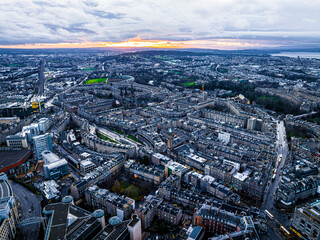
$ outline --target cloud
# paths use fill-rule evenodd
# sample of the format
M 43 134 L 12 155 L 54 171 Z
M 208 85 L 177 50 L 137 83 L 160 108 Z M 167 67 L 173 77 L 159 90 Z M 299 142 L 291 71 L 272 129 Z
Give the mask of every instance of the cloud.
M 47 43 L 98 41 L 109 42 L 121 42 L 138 36 L 142 39 L 153 39 L 173 41 L 190 40 L 225 39 L 235 39 L 266 40 L 286 44 L 291 41 L 317 42 L 320 38 L 320 1 L 308 0 L 267 0 L 184 0 L 163 0 L 159 1 L 143 0 L 136 1 L 128 0 L 110 0 L 106 1 L 92 0 L 59 0 L 55 1 L 33 0 L 0 0 L 0 44 Z
M 94 11 L 90 13 L 94 16 L 96 16 L 101 18 L 112 19 L 120 19 L 124 18 L 125 14 L 119 13 L 106 12 L 104 11 L 98 10 L 94 10 Z

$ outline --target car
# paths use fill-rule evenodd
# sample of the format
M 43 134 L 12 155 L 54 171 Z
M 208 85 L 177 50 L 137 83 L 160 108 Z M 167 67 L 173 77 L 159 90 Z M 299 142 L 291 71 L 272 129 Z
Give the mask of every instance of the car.
M 31 209 L 29 209 L 29 214 L 31 211 Z

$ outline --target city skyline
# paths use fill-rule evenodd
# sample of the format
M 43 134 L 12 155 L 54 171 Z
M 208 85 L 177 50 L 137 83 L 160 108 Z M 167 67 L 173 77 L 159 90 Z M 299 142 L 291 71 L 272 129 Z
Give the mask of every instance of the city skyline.
M 140 47 L 163 48 L 196 48 L 219 49 L 239 49 L 285 47 L 319 47 L 320 28 L 316 25 L 320 20 L 316 10 L 320 8 L 320 3 L 313 1 L 224 1 L 176 1 L 172 2 L 166 1 L 157 2 L 141 1 L 137 2 L 127 1 L 110 1 L 106 2 L 92 1 L 63 1 L 56 3 L 29 0 L 21 2 L 15 1 L 2 1 L 0 24 L 1 28 L 0 41 L 0 48 L 79 48 L 102 47 Z

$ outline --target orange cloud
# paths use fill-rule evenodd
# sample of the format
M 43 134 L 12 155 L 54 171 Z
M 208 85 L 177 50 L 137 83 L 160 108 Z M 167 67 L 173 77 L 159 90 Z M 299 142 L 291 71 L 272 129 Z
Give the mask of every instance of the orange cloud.
M 193 40 L 181 41 L 159 40 L 143 40 L 139 38 L 135 38 L 127 41 L 121 42 L 91 42 L 69 43 L 38 43 L 32 44 L 10 45 L 0 45 L 0 48 L 21 49 L 39 49 L 62 48 L 178 48 L 196 48 L 219 49 L 244 49 L 251 48 L 268 47 L 272 47 L 277 46 L 263 41 L 250 41 L 241 39 L 241 40 L 228 39 L 206 40 Z

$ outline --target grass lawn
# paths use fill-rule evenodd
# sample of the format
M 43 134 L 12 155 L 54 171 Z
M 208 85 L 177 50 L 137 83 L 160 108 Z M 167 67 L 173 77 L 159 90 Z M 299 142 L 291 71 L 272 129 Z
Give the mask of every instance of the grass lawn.
M 119 144 L 118 142 L 100 133 L 97 133 L 97 136 L 102 139 L 108 141 Z
M 311 121 L 316 122 L 314 123 L 320 124 L 320 117 L 314 117 L 316 118 L 312 118 Z
M 106 80 L 106 78 L 99 78 L 97 79 L 90 79 L 85 81 L 84 85 L 92 84 L 101 82 L 105 82 Z
M 143 144 L 142 142 L 133 136 L 131 135 L 126 135 L 126 137 L 136 142 Z
M 183 83 L 184 88 L 185 87 L 189 87 L 194 85 L 198 85 L 197 84 L 196 82 L 187 82 Z
M 124 195 L 133 199 L 136 201 L 140 201 L 142 198 L 148 194 L 149 194 L 149 190 L 143 188 L 132 184 L 128 182 L 121 180 L 120 181 L 116 181 L 111 189 L 114 192 Z
M 82 71 L 94 71 L 96 69 L 92 68 L 83 68 Z
M 110 130 L 119 134 L 123 135 L 124 133 L 121 131 L 116 129 L 110 128 L 109 127 Z
M 295 131 L 293 130 L 289 132 L 289 136 L 292 137 L 296 137 L 304 139 L 309 139 L 310 137 L 305 133 L 307 132 L 299 131 Z

